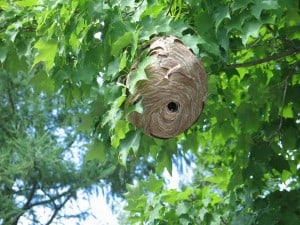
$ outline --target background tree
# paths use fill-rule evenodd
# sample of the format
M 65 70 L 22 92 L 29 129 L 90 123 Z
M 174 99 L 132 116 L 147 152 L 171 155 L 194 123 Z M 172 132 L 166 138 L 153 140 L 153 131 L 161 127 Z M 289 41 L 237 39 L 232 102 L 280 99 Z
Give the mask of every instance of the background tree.
M 299 63 L 300 29 L 299 2 L 292 0 L 247 0 L 239 1 L 157 0 L 125 1 L 121 0 L 103 1 L 48 1 L 26 0 L 9 3 L 1 1 L 1 50 L 0 58 L 3 71 L 14 74 L 21 70 L 33 77 L 30 84 L 34 89 L 49 94 L 58 93 L 65 98 L 66 105 L 70 106 L 78 101 L 82 101 L 85 107 L 74 116 L 82 120 L 78 130 L 92 138 L 85 160 L 95 162 L 101 168 L 103 181 L 111 184 L 114 192 L 123 194 L 127 188 L 126 200 L 129 216 L 125 224 L 298 224 L 300 220 L 299 197 L 299 138 L 299 96 L 300 82 Z M 201 58 L 209 75 L 209 95 L 201 119 L 185 133 L 169 140 L 161 140 L 148 137 L 128 123 L 126 116 L 128 112 L 124 106 L 129 90 L 120 83 L 128 73 L 131 66 L 139 56 L 142 48 L 155 35 L 169 35 L 176 35 Z M 172 174 L 172 163 L 178 163 L 178 159 L 186 159 L 194 165 L 194 183 L 183 185 L 180 191 L 166 189 L 161 175 L 165 169 Z M 137 81 L 145 77 L 142 70 L 137 76 Z
M 69 201 L 77 199 L 77 194 L 80 189 L 84 189 L 87 195 L 93 192 L 93 185 L 99 181 L 99 175 L 96 165 L 79 163 L 82 156 L 83 148 L 80 143 L 85 139 L 74 131 L 76 109 L 65 110 L 63 98 L 42 94 L 38 95 L 32 91 L 29 81 L 32 77 L 20 71 L 14 74 L 2 68 L 0 73 L 1 79 L 1 132 L 0 161 L 1 165 L 0 172 L 0 224 L 16 224 L 25 218 L 33 224 L 50 224 L 59 218 L 76 217 L 83 220 L 87 215 L 87 211 L 76 214 L 65 214 L 61 211 Z M 42 217 L 41 212 L 46 212 Z

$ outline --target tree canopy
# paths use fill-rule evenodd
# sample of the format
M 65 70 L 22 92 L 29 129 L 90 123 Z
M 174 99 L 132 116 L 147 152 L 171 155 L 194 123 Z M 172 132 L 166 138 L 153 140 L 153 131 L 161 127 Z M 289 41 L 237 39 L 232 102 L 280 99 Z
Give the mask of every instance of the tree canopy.
M 87 180 L 86 186 L 96 183 L 110 185 L 112 192 L 126 199 L 128 215 L 121 220 L 126 224 L 283 224 L 292 225 L 300 223 L 300 150 L 300 2 L 293 0 L 216 0 L 109 0 L 105 1 L 87 0 L 31 0 L 9 1 L 0 0 L 0 56 L 1 96 L 0 220 L 6 221 L 16 209 L 26 210 L 26 204 L 20 207 L 11 191 L 18 184 L 30 187 L 40 184 L 51 192 L 60 190 L 59 186 L 54 190 L 51 182 L 62 183 L 56 175 L 72 177 L 76 180 L 66 180 L 65 184 L 74 190 L 84 186 L 78 186 L 78 176 Z M 202 114 L 199 119 L 190 129 L 174 138 L 163 140 L 147 136 L 128 122 L 127 115 L 131 110 L 140 111 L 140 104 L 132 108 L 125 108 L 126 97 L 132 92 L 122 82 L 153 36 L 173 35 L 179 38 L 201 59 L 208 74 L 208 97 Z M 180 190 L 170 190 L 166 188 L 162 174 L 166 169 L 171 175 L 174 164 L 180 166 L 184 161 L 193 167 L 193 182 L 189 184 L 182 183 Z M 70 144 L 79 133 L 87 143 L 85 159 L 81 169 L 63 170 L 74 166 L 61 157 L 54 157 L 70 149 Z M 70 120 L 69 125 L 61 128 L 69 131 L 67 138 L 60 143 L 55 131 Z M 133 85 L 146 77 L 142 68 L 136 75 Z M 48 159 L 44 162 L 38 159 L 39 154 Z M 8 201 L 12 201 L 13 208 L 8 208 Z M 82 174 L 80 170 L 90 171 Z M 89 173 L 95 169 L 95 174 Z

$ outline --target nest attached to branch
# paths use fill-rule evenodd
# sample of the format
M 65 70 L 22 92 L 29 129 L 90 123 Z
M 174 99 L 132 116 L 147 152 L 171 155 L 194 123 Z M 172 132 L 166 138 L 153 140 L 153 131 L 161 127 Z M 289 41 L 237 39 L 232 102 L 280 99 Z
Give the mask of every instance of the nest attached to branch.
M 136 126 L 141 128 L 148 135 L 161 138 L 171 138 L 181 133 L 190 127 L 199 117 L 203 108 L 207 95 L 207 76 L 201 61 L 195 56 L 191 50 L 187 47 L 177 38 L 173 36 L 156 37 L 149 46 L 147 57 L 154 57 L 154 61 L 147 65 L 144 70 L 147 76 L 147 80 L 141 80 L 135 86 L 135 91 L 133 95 L 129 96 L 129 104 L 135 104 L 138 99 L 142 98 L 143 115 L 135 111 L 130 113 L 128 117 L 129 121 Z M 135 65 L 131 70 L 127 77 L 127 85 L 129 85 L 130 76 L 134 73 L 139 65 Z

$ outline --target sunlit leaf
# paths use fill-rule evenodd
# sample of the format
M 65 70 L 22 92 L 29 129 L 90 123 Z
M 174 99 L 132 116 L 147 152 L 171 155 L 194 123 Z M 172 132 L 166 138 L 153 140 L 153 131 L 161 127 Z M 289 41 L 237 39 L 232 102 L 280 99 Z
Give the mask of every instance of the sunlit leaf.
M 38 63 L 42 62 L 45 63 L 46 69 L 47 73 L 48 72 L 53 68 L 58 46 L 58 43 L 54 40 L 48 40 L 45 38 L 40 38 L 35 44 L 34 46 L 37 50 L 37 54 L 35 57 L 33 66 L 34 66 Z

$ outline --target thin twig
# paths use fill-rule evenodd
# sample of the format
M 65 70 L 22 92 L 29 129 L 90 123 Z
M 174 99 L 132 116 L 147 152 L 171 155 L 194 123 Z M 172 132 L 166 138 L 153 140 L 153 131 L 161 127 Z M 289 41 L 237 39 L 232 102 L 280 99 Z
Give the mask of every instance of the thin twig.
M 60 198 L 71 194 L 70 191 L 71 190 L 68 190 L 64 192 L 53 197 L 49 195 L 48 194 L 49 199 L 33 203 L 29 205 L 29 208 L 32 208 L 39 205 L 43 205 L 51 203 Z
M 70 195 L 72 194 L 68 195 L 64 201 L 58 206 L 55 205 L 55 209 L 54 212 L 49 220 L 46 224 L 46 225 L 50 225 L 53 221 L 58 213 L 65 205 L 70 199 L 72 195 Z
M 278 130 L 279 134 L 281 134 L 281 130 L 283 122 L 283 112 L 286 99 L 286 95 L 288 86 L 289 80 L 294 73 L 297 65 L 298 64 L 297 62 L 293 64 L 291 69 L 287 77 L 285 78 L 284 83 L 284 89 L 283 93 L 281 109 L 280 114 L 280 120 Z
M 174 4 L 174 0 L 171 0 L 168 10 L 166 14 L 167 15 L 169 15 L 171 13 L 173 2 Z

